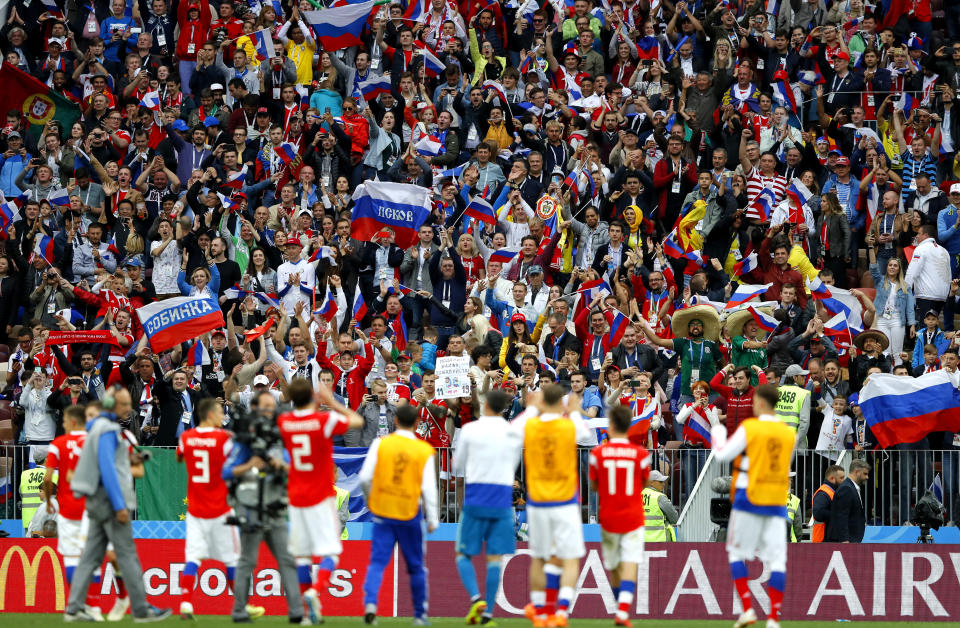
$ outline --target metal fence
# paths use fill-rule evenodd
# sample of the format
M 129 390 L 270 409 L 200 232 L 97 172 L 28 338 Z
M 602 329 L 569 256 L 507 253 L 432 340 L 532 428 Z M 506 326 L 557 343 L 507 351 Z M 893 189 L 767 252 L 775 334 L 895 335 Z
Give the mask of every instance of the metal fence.
M 870 476 L 862 490 L 868 525 L 903 525 L 909 522 L 917 499 L 931 488 L 936 488 L 943 494 L 947 521 L 960 519 L 960 450 L 942 451 L 893 449 L 880 451 L 841 452 L 838 463 L 847 468 L 853 459 L 863 459 L 871 465 Z M 713 491 L 712 480 L 730 474 L 729 465 L 716 462 L 706 449 L 668 449 L 654 452 L 654 466 L 669 477 L 665 492 L 680 513 L 678 539 L 688 541 L 706 541 L 716 538 L 717 526 L 710 522 L 710 499 L 726 495 Z M 31 454 L 29 446 L 0 446 L 0 498 L 6 497 L 0 504 L 0 518 L 20 519 L 20 486 L 22 473 L 29 469 Z M 826 468 L 834 462 L 830 452 L 799 450 L 796 455 L 791 489 L 800 499 L 804 524 L 809 524 L 812 496 L 821 484 Z M 452 476 L 454 449 L 440 449 L 437 482 L 440 504 L 441 521 L 454 522 L 459 521 L 464 495 L 463 479 Z M 597 495 L 589 489 L 588 448 L 579 448 L 578 455 L 582 520 L 586 523 L 597 522 Z M 517 508 L 522 508 L 524 493 L 524 466 L 522 461 L 516 475 L 514 496 Z

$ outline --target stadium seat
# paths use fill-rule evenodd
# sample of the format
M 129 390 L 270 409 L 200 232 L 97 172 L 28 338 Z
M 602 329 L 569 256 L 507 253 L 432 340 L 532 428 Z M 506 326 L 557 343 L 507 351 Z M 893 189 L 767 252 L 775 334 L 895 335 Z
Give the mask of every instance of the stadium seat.
M 0 443 L 7 444 L 11 444 L 14 438 L 14 428 L 12 419 L 8 418 L 0 419 Z M 9 416 L 9 410 L 5 415 Z

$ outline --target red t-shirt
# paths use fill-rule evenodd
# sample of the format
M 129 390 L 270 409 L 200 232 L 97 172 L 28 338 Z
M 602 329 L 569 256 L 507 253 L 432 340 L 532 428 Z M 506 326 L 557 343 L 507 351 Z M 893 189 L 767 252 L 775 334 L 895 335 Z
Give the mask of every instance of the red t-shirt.
M 332 437 L 347 432 L 348 426 L 347 417 L 335 411 L 295 410 L 278 416 L 277 424 L 290 457 L 290 468 L 288 482 L 289 502 L 291 506 L 303 508 L 313 506 L 334 495 L 335 468 L 332 456 L 333 452 Z
M 589 463 L 589 477 L 592 482 L 596 482 L 599 498 L 599 522 L 604 530 L 611 533 L 622 534 L 635 530 L 644 524 L 644 513 L 641 494 L 649 476 L 651 464 L 651 456 L 646 448 L 631 443 L 625 439 L 613 439 L 593 449 L 590 454 Z
M 179 440 L 176 454 L 184 460 L 187 470 L 187 512 L 197 518 L 210 519 L 217 518 L 229 512 L 230 508 L 227 502 L 227 486 L 222 477 L 222 469 L 232 447 L 231 433 L 221 428 L 199 427 L 184 431 Z
M 76 431 L 56 437 L 49 446 L 45 467 L 57 470 L 58 475 L 57 484 L 57 499 L 59 506 L 59 512 L 64 518 L 78 522 L 82 517 L 85 507 L 85 497 L 76 498 L 71 489 L 68 477 L 76 468 L 87 433 L 83 431 Z

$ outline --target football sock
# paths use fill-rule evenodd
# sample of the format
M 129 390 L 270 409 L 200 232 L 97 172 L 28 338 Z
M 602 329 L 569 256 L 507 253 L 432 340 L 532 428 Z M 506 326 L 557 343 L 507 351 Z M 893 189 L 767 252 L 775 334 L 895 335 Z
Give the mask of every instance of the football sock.
M 618 608 L 616 616 L 621 619 L 625 619 L 629 618 L 630 608 L 633 601 L 636 589 L 636 582 L 626 580 L 621 582 L 617 598 L 618 602 Z
M 118 589 L 118 599 L 125 599 L 129 596 L 123 578 L 118 575 L 116 578 Z
M 574 593 L 573 587 L 565 586 L 560 588 L 558 596 L 557 607 L 557 613 L 566 616 Z
M 778 621 L 781 610 L 784 594 L 786 577 L 785 572 L 779 571 L 775 571 L 771 573 L 768 585 L 768 589 L 771 605 L 771 609 L 769 614 L 769 618 Z
M 545 591 L 537 591 L 531 590 L 530 595 L 531 604 L 535 607 L 537 614 L 544 614 L 545 598 Z
M 471 599 L 471 603 L 480 597 L 475 569 L 470 557 L 458 553 L 456 560 L 456 564 L 459 576 L 463 585 Z
M 485 614 L 489 614 L 491 617 L 496 603 L 496 599 L 499 588 L 500 577 L 501 573 L 501 566 L 498 560 L 493 562 L 487 562 L 486 579 L 486 595 L 485 599 L 487 604 L 487 610 Z
M 228 592 L 234 592 L 235 568 L 234 566 L 227 566 L 226 571 L 227 576 Z
M 185 566 L 180 578 L 182 590 L 181 599 L 185 602 L 191 602 L 196 576 L 198 569 L 198 564 L 194 562 L 188 562 Z
M 338 563 L 338 556 L 327 556 L 322 559 L 320 563 L 315 582 L 315 588 L 318 592 L 327 588 L 332 571 L 335 569 Z
M 747 582 L 748 575 L 748 571 L 744 561 L 736 561 L 730 563 L 731 572 L 737 592 L 741 600 L 744 612 L 752 608 L 751 598 Z
M 560 584 L 560 577 L 562 573 L 562 568 L 558 566 L 548 563 L 544 568 L 546 580 L 546 588 L 545 595 L 544 612 L 549 615 L 555 613 L 556 606 Z
M 73 576 L 76 566 L 66 566 L 65 569 L 66 579 L 68 584 L 72 583 Z
M 90 582 L 86 599 L 85 604 L 92 607 L 99 607 L 100 603 L 100 596 L 101 576 L 98 569 L 98 571 L 94 573 Z
M 302 563 L 298 560 L 296 568 L 301 595 L 311 587 L 311 564 L 308 562 Z

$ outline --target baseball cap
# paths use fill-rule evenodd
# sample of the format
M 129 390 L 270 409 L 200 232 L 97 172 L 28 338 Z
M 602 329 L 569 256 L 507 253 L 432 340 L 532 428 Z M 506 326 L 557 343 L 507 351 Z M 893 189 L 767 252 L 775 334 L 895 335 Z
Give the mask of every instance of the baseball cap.
M 798 365 L 793 364 L 788 367 L 784 373 L 785 377 L 793 377 L 799 375 L 805 375 L 809 374 L 809 371 L 804 369 Z
M 519 321 L 520 322 L 526 323 L 526 318 L 524 314 L 520 312 L 516 312 L 511 316 L 510 323 L 512 324 Z
M 835 165 L 840 166 L 850 166 L 850 162 L 848 157 L 844 156 L 841 156 L 836 159 Z
M 931 316 L 935 318 L 939 319 L 939 314 L 936 310 L 932 309 L 930 309 L 924 314 L 924 318 Z
M 219 126 L 221 124 L 219 120 L 216 116 L 208 116 L 204 119 L 203 123 L 205 127 L 210 128 L 208 127 Z
M 12 131 L 7 136 L 8 140 L 14 138 L 18 138 L 22 139 L 22 136 L 16 131 Z
M 949 190 L 950 195 L 951 194 L 960 194 L 960 183 L 956 183 L 952 184 Z M 9 134 L 12 136 L 13 134 L 14 133 Z
M 50 37 L 48 40 L 48 45 L 52 44 L 56 44 L 62 47 L 64 47 L 65 43 L 64 39 L 59 37 Z
M 144 265 L 143 259 L 138 255 L 134 255 L 127 258 L 123 265 L 125 267 L 129 266 L 138 267 L 143 267 Z
M 662 482 L 666 482 L 669 478 L 664 474 L 657 470 L 652 470 L 649 475 L 649 479 L 652 481 Z
M 220 83 L 214 83 L 210 85 L 210 87 L 211 91 L 220 90 L 220 91 L 224 91 L 224 86 Z
M 834 57 L 834 59 L 839 59 L 850 60 L 850 57 L 848 53 L 843 51 L 839 51 Z
M 220 335 L 225 337 L 226 335 L 225 331 L 223 329 L 219 328 L 212 331 L 211 337 L 215 336 Z
M 269 385 L 269 379 L 265 375 L 261 374 L 256 376 L 253 380 L 253 386 L 262 385 Z
M 402 352 L 397 356 L 397 360 L 405 360 L 412 361 L 412 359 L 411 355 L 407 352 Z
M 188 126 L 185 121 L 181 119 L 176 119 L 172 125 L 172 128 L 177 131 L 187 131 L 189 127 Z
M 543 274 L 543 270 L 541 266 L 536 264 L 532 264 L 534 265 L 529 266 L 527 270 L 527 274 Z
M 848 398 L 848 405 L 852 406 L 856 406 L 859 405 L 859 397 L 857 393 L 853 393 L 855 394 L 851 394 Z
M 269 115 L 269 110 L 265 107 L 261 107 L 257 109 L 256 114 L 259 115 Z
M 286 240 L 286 245 L 294 245 L 302 248 L 302 244 L 299 238 L 295 237 L 291 237 Z

